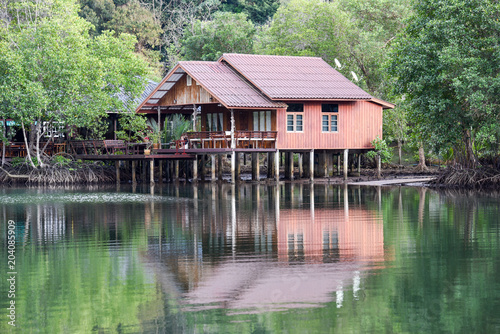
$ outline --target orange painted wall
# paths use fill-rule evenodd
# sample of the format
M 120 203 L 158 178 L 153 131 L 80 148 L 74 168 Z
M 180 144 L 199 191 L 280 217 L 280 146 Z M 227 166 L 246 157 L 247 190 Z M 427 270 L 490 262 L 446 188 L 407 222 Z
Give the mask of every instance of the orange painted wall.
M 372 147 L 370 142 L 378 136 L 382 139 L 382 107 L 374 103 L 366 101 L 357 101 L 353 102 L 328 102 L 330 103 L 339 103 L 338 124 L 338 132 L 334 133 L 322 133 L 321 121 L 322 122 L 321 102 L 305 102 L 303 115 L 304 123 L 304 132 L 287 132 L 286 125 L 286 115 L 287 113 L 285 109 L 278 109 L 277 114 L 277 128 L 278 132 L 277 143 L 277 149 L 364 149 Z

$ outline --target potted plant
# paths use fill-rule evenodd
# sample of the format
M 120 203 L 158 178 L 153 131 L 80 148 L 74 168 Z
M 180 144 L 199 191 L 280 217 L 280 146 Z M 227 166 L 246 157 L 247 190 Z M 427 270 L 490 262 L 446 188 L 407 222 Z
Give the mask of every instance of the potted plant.
M 152 143 L 153 147 L 153 149 L 159 149 L 160 147 L 161 133 L 159 125 L 154 119 L 150 119 L 146 122 L 149 128 L 149 137 Z

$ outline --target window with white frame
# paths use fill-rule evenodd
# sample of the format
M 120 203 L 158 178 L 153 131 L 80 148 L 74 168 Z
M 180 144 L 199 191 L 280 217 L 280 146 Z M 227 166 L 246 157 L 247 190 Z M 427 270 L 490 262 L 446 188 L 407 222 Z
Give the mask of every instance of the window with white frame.
M 322 132 L 338 132 L 338 104 L 322 104 Z
M 253 130 L 256 131 L 271 131 L 271 111 L 254 111 L 253 114 Z
M 303 132 L 304 110 L 304 105 L 302 104 L 288 104 L 288 106 L 286 116 L 287 132 Z
M 55 138 L 64 137 L 64 133 L 65 129 L 64 124 L 61 122 L 50 122 L 44 121 L 42 124 L 43 127 L 44 137 L 48 138 L 50 137 Z

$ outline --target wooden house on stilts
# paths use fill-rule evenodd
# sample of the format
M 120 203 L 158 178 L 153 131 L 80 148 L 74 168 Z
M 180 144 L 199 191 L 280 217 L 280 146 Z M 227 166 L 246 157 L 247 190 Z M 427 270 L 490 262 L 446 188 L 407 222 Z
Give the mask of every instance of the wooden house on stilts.
M 180 61 L 135 110 L 139 113 L 146 113 L 163 121 L 169 114 L 181 113 L 192 119 L 195 130 L 187 134 L 187 151 L 198 156 L 211 155 L 212 179 L 216 178 L 214 169 L 216 157 L 226 154 L 231 156 L 232 181 L 238 178 L 240 154 L 252 154 L 253 179 L 257 179 L 259 175 L 258 154 L 268 153 L 268 176 L 279 179 L 280 155 L 285 155 L 285 178 L 294 179 L 294 154 L 298 154 L 299 177 L 325 176 L 331 171 L 329 166 L 341 164 L 346 178 L 348 160 L 372 149 L 371 141 L 377 137 L 382 137 L 382 111 L 395 105 L 373 97 L 346 78 L 320 58 L 233 54 L 225 54 L 217 61 Z M 195 165 L 193 179 L 197 177 L 199 159 L 194 159 Z

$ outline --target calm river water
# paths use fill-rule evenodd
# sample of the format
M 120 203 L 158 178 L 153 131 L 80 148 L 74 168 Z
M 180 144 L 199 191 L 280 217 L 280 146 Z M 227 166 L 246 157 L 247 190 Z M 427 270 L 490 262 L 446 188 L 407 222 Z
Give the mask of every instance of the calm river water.
M 396 187 L 385 188 L 298 184 L 279 185 L 177 185 L 170 184 L 151 190 L 147 187 L 40 189 L 0 189 L 0 243 L 1 333 L 365 333 L 442 333 L 500 333 L 500 194 L 465 192 L 438 192 L 424 188 Z M 14 234 L 15 252 L 9 253 L 8 238 Z M 10 255 L 15 257 L 15 263 L 8 262 Z

